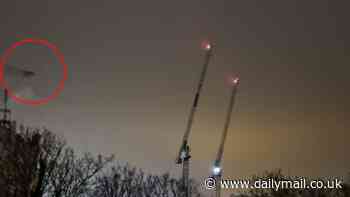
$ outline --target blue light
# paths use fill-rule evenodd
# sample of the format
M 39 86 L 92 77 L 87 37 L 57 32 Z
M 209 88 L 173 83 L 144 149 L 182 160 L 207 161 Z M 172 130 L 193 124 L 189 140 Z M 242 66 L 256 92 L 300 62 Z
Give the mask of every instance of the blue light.
M 214 166 L 212 170 L 214 175 L 219 175 L 221 172 L 221 167 L 215 166 Z

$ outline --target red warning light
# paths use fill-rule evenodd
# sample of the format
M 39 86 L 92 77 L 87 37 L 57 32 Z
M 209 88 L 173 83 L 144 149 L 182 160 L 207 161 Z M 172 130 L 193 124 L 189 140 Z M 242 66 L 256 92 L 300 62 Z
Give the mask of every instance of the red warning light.
M 205 48 L 206 50 L 210 50 L 211 49 L 211 45 L 209 43 L 207 44 L 206 44 Z
M 239 78 L 237 77 L 235 78 L 233 78 L 232 81 L 235 85 L 236 84 L 239 82 Z
M 230 73 L 223 79 L 225 79 L 224 82 L 225 80 L 225 85 L 227 85 L 229 87 L 237 86 L 239 84 L 240 80 L 240 77 L 239 79 L 238 75 Z
M 205 50 L 209 50 L 213 47 L 212 46 L 209 41 L 203 41 L 202 44 L 201 43 L 203 49 Z

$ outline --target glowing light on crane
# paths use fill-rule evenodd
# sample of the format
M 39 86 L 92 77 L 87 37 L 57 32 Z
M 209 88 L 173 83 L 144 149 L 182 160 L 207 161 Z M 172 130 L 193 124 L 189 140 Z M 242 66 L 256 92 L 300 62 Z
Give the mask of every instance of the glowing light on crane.
M 212 170 L 212 171 L 214 175 L 219 175 L 221 172 L 221 167 L 217 166 L 214 166 Z
M 202 47 L 206 50 L 204 63 L 202 69 L 200 73 L 200 77 L 198 82 L 196 91 L 193 102 L 187 122 L 186 127 L 186 128 L 180 148 L 179 153 L 176 160 L 176 164 L 182 164 L 182 174 L 183 188 L 185 192 L 185 197 L 191 197 L 190 189 L 189 184 L 189 163 L 191 156 L 190 154 L 189 137 L 192 127 L 194 116 L 197 109 L 198 103 L 200 96 L 201 91 L 203 86 L 207 70 L 209 63 L 209 61 L 212 55 L 212 46 L 208 43 L 210 42 L 202 42 Z
M 205 46 L 205 47 L 206 50 L 210 50 L 211 48 L 211 46 L 208 42 Z
M 239 82 L 239 78 L 237 77 L 236 77 L 232 79 L 232 81 L 235 85 L 236 84 Z
M 232 87 L 231 95 L 229 105 L 227 109 L 227 113 L 223 131 L 219 147 L 214 164 L 213 169 L 212 167 L 212 172 L 218 185 L 216 185 L 216 197 L 220 197 L 221 193 L 220 182 L 221 182 L 222 174 L 222 169 L 221 164 L 223 156 L 224 151 L 224 147 L 227 136 L 228 131 L 231 119 L 231 116 L 233 108 L 238 85 L 239 85 L 239 78 L 237 77 L 230 78 L 230 83 Z
M 208 41 L 203 41 L 202 44 L 201 43 L 203 49 L 207 51 L 211 50 L 212 48 L 212 46 L 210 42 Z

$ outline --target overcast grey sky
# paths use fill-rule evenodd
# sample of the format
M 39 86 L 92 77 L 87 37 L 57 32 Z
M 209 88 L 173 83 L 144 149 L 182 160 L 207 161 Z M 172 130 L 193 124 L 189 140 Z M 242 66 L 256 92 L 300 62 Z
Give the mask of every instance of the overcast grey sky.
M 0 9 L 0 46 L 1 52 L 21 37 L 37 37 L 47 39 L 59 47 L 69 67 L 69 77 L 64 91 L 55 101 L 43 106 L 35 107 L 12 104 L 16 119 L 35 125 L 44 125 L 60 135 L 64 135 L 69 143 L 81 151 L 90 151 L 94 153 L 115 153 L 118 159 L 154 173 L 170 171 L 174 174 L 180 175 L 180 168 L 173 163 L 182 138 L 203 59 L 203 51 L 199 49 L 201 40 L 209 38 L 216 44 L 215 53 L 210 66 L 190 139 L 192 151 L 192 175 L 199 179 L 207 176 L 217 151 L 230 91 L 224 80 L 231 73 L 239 73 L 241 81 L 224 154 L 224 178 L 241 178 L 270 169 L 281 168 L 292 175 L 311 176 L 340 176 L 350 171 L 350 160 L 347 153 L 349 149 L 349 123 L 346 117 L 350 117 L 349 92 L 349 27 L 346 1 L 260 1 L 256 0 L 220 1 L 201 0 L 187 1 L 92 1 L 88 0 L 62 1 L 25 1 L 13 0 L 3 2 Z M 50 52 L 42 47 L 24 46 L 14 52 L 11 63 L 21 65 L 40 73 L 32 88 L 41 95 L 48 94 L 57 82 L 62 73 L 60 66 Z

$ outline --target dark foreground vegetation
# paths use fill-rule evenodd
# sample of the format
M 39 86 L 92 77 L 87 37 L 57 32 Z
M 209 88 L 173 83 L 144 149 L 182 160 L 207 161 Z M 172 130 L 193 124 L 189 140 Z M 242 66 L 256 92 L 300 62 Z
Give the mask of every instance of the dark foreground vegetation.
M 140 169 L 127 165 L 121 165 L 114 161 L 114 155 L 106 156 L 99 155 L 95 156 L 89 153 L 77 154 L 63 139 L 46 129 L 38 129 L 26 128 L 22 126 L 15 130 L 7 129 L 0 127 L 0 197 L 184 197 L 182 181 L 167 174 L 158 175 L 146 174 Z M 247 190 L 240 194 L 232 194 L 232 196 L 249 197 L 350 197 L 350 185 L 344 182 L 341 189 L 315 190 L 317 189 L 282 189 L 277 191 L 273 189 L 255 189 Z M 280 170 L 267 172 L 259 176 L 255 176 L 251 179 L 257 179 L 292 180 L 297 177 L 288 177 L 282 174 Z M 191 179 L 191 184 L 192 197 L 199 197 L 204 195 L 199 192 L 200 185 Z
M 145 174 L 142 170 L 126 165 L 118 165 L 114 162 L 114 156 L 94 156 L 90 153 L 78 154 L 70 147 L 66 143 L 64 139 L 58 137 L 47 129 L 35 129 L 20 127 L 17 132 L 0 128 L 0 197 L 149 197 L 153 196 L 166 197 L 172 197 L 183 196 L 182 181 L 174 178 L 168 174 L 158 175 Z M 192 196 L 200 196 L 193 181 L 192 182 Z

